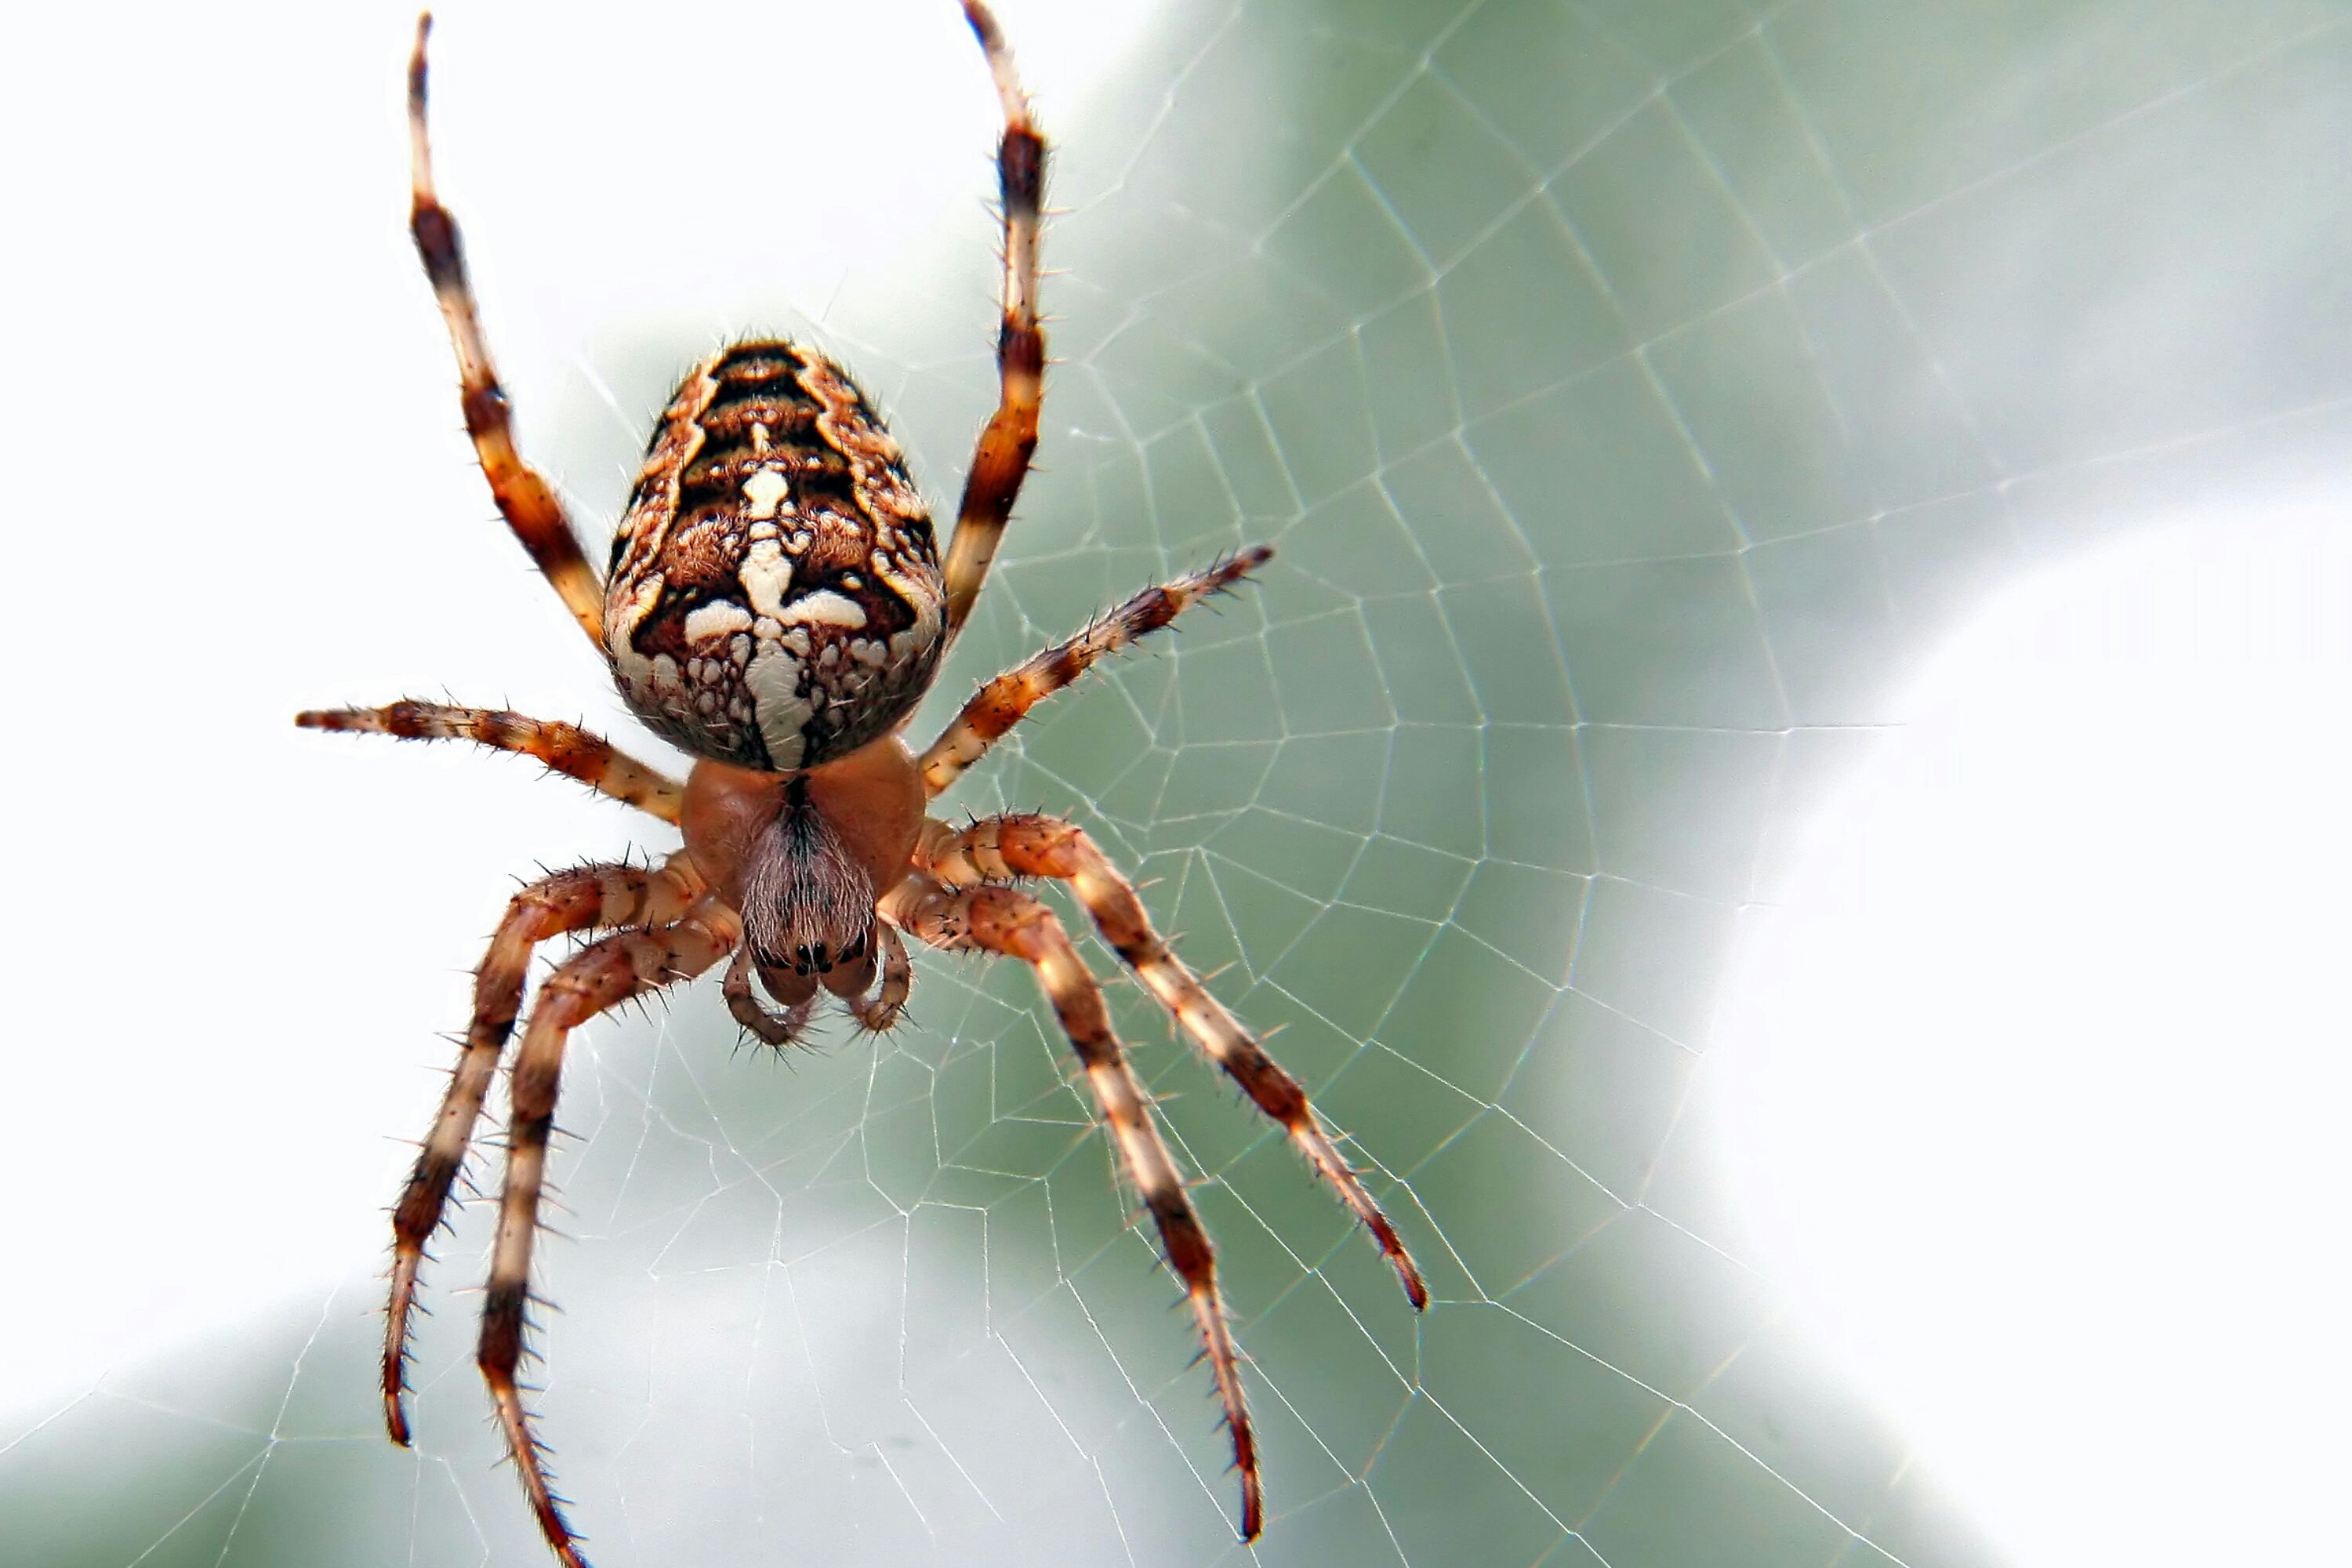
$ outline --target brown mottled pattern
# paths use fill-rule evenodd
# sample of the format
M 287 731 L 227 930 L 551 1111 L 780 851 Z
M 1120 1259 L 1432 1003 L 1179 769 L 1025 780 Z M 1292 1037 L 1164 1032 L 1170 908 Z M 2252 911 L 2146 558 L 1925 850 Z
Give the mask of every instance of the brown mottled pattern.
M 887 434 L 882 421 L 839 365 L 820 354 L 803 350 L 799 385 L 820 407 L 814 425 L 827 445 L 846 461 L 851 479 L 849 497 L 875 525 L 933 539 L 929 514 L 903 467 L 903 452 Z
M 930 519 L 881 417 L 838 364 L 814 350 L 776 339 L 737 343 L 689 371 L 662 416 L 614 544 L 605 612 L 608 652 L 625 700 L 649 726 L 692 754 L 764 770 L 801 770 L 847 753 L 895 727 L 926 689 L 944 643 L 939 630 L 944 595 Z M 754 659 L 775 663 L 766 688 L 752 672 Z M 827 595 L 828 616 L 810 614 L 813 595 Z M 761 605 L 761 584 L 778 584 L 772 604 Z M 780 730 L 795 750 L 779 752 Z
M 710 361 L 692 368 L 681 381 L 656 426 L 629 504 L 612 542 L 606 589 L 608 616 L 619 585 L 649 575 L 668 542 L 671 524 L 678 512 L 679 477 L 698 453 L 705 437 L 698 419 L 717 391 Z

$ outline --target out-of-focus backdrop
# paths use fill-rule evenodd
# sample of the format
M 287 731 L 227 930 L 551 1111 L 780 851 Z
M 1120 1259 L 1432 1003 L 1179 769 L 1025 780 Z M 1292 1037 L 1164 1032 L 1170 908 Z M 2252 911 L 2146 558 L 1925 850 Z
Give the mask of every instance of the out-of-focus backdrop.
M 779 1061 L 741 1049 L 710 985 L 583 1032 L 568 1074 L 541 1410 L 604 1568 L 707 1563 L 1969 1565 L 2315 1561 L 2347 1466 L 2342 1321 L 2347 920 L 2352 397 L 2352 15 L 2319 0 L 1229 0 L 1167 5 L 1005 0 L 1003 16 L 1056 143 L 1044 465 L 922 730 L 989 673 L 1151 579 L 1258 539 L 1281 552 L 1258 585 L 1059 700 L 952 801 L 1068 811 L 1144 879 L 1154 913 L 1318 1094 L 1433 1278 L 1419 1319 L 1333 1202 L 1128 986 L 1114 1000 L 1218 1238 L 1264 1434 L 1271 1521 L 1251 1553 L 1193 1342 L 1024 972 L 923 961 L 909 1027 Z M 401 8 L 235 5 L 41 12 L 13 24 L 7 357 L 15 994 L 0 1065 L 0 1557 L 44 1568 L 539 1563 L 468 1359 L 488 1206 L 469 1207 L 428 1271 L 413 1454 L 383 1441 L 372 1384 L 383 1213 L 437 1095 L 479 944 L 516 876 L 670 839 L 512 759 L 295 732 L 297 707 L 446 694 L 597 725 L 656 756 L 492 513 L 460 434 L 446 341 L 405 240 Z M 689 359 L 747 330 L 808 334 L 857 368 L 945 507 L 992 395 L 992 92 L 947 0 L 561 7 L 454 0 L 436 32 L 436 137 L 524 438 L 600 551 L 652 412 Z

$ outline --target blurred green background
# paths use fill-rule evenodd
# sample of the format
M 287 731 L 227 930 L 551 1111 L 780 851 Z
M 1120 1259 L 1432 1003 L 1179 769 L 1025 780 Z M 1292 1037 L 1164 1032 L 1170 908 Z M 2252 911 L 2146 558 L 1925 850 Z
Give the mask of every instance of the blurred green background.
M 923 961 L 909 1028 L 779 1063 L 739 1050 L 712 986 L 587 1032 L 568 1079 L 543 1419 L 598 1563 L 1604 1564 L 1618 1568 L 2009 1562 L 1889 1415 L 1831 1366 L 1744 1251 L 1732 1201 L 1687 1110 L 1739 918 L 1814 795 L 1889 721 L 1906 677 L 2000 584 L 2187 499 L 2235 497 L 2328 473 L 2348 447 L 2352 29 L 2340 5 L 2099 0 L 1240 0 L 1151 13 L 1083 89 L 1033 73 L 1058 142 L 1048 254 L 1055 355 L 1041 462 L 987 599 L 917 730 L 940 722 L 974 681 L 1152 579 L 1255 540 L 1281 552 L 1257 585 L 1057 702 L 958 791 L 956 808 L 1066 810 L 1139 876 L 1158 921 L 1312 1089 L 1427 1268 L 1437 1304 L 1419 1320 L 1325 1192 L 1128 986 L 1113 998 L 1215 1234 L 1262 1425 L 1271 1522 L 1254 1555 L 1233 1540 L 1234 1489 L 1191 1337 L 1024 971 Z M 860 127 L 797 113 L 794 75 L 864 72 L 884 122 L 898 100 L 886 53 L 827 58 L 779 5 L 748 40 L 728 17 L 447 9 L 445 150 L 527 434 L 601 539 L 644 419 L 682 360 L 730 322 L 815 331 L 869 381 L 943 503 L 988 405 L 989 227 L 961 201 L 925 242 L 921 268 L 846 272 L 825 295 L 758 293 L 761 258 L 834 242 L 791 221 L 793 185 L 858 178 Z M 530 1563 L 542 1560 L 470 1371 L 471 1312 L 488 1215 L 476 1205 L 430 1271 L 413 1455 L 377 1432 L 368 1250 L 337 1253 L 324 1283 L 11 1413 L 0 1440 L 0 1558 L 46 1566 Z M 476 931 L 529 857 L 611 852 L 634 828 L 589 805 L 602 839 L 451 851 L 396 837 L 394 798 L 524 798 L 493 761 L 317 751 L 289 762 L 292 794 L 350 799 L 353 835 L 275 872 L 324 908 L 370 873 L 449 884 L 417 976 L 380 952 L 392 921 L 348 912 L 306 1026 L 383 1007 L 399 1100 L 316 1110 L 349 1142 L 421 1129 L 434 1048 L 409 1016 L 456 1023 Z M 232 16 L 226 126 L 289 142 L 339 93 L 382 155 L 323 201 L 383 212 L 341 308 L 415 345 L 425 389 L 439 346 L 420 288 L 398 280 L 396 9 L 308 54 L 291 17 Z M 260 676 L 262 715 L 403 682 L 494 701 L 512 677 L 438 629 L 509 615 L 419 602 L 420 542 L 301 612 L 310 654 Z M 685 151 L 676 190 L 626 174 L 573 227 L 528 204 L 550 169 L 608 156 L 582 135 Z M 337 620 L 404 604 L 405 674 L 339 660 Z M 482 533 L 486 606 L 537 594 L 470 499 L 429 527 Z M 546 616 L 505 634 L 573 669 L 549 717 L 614 710 Z M 301 1166 L 206 1208 L 222 1229 L 269 1233 Z M 875 25 L 971 70 L 944 3 Z M 226 1100 L 254 1066 L 218 1021 L 185 1024 Z M 721 281 L 645 304 L 596 292 L 635 267 Z M 293 538 L 316 514 L 279 489 L 251 526 Z M 300 229 L 302 197 L 278 190 L 244 243 Z M 440 407 L 422 412 L 452 495 L 465 493 Z M 501 96 L 530 134 L 500 141 L 478 117 Z M 277 416 L 299 432 L 338 416 L 299 396 Z M 938 154 L 976 188 L 982 142 Z

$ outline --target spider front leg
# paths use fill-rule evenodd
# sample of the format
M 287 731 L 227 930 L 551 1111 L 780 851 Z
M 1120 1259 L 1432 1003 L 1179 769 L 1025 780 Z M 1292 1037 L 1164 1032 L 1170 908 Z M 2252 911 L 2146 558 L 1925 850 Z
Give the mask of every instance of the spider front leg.
M 1425 1284 L 1393 1226 L 1332 1142 L 1299 1082 L 1278 1065 L 1172 952 L 1152 926 L 1133 885 L 1118 871 L 1082 829 L 1060 819 L 1029 813 L 983 819 L 959 832 L 935 821 L 927 823 L 916 863 L 944 882 L 960 886 L 1041 877 L 1068 883 L 1106 941 L 1202 1051 L 1242 1089 L 1259 1110 L 1281 1126 L 1315 1171 L 1330 1183 L 1394 1268 L 1412 1306 L 1423 1310 L 1428 1300 Z
M 500 1210 L 482 1318 L 477 1360 L 496 1404 L 498 1419 L 544 1536 L 565 1568 L 586 1568 L 555 1492 L 516 1376 L 526 1345 L 531 1258 L 565 1046 L 571 1030 L 630 997 L 701 973 L 736 948 L 742 932 L 734 913 L 706 897 L 673 924 L 652 930 L 626 931 L 602 940 L 567 960 L 542 986 L 510 1075 L 511 1110 Z
M 463 417 L 497 505 L 511 529 L 600 653 L 604 652 L 602 583 L 584 556 L 551 487 L 520 457 L 513 439 L 509 406 L 483 336 L 456 219 L 438 201 L 434 183 L 426 115 L 426 44 L 432 18 L 420 16 L 407 82 L 412 157 L 412 236 L 447 327 L 461 373 Z
M 525 888 L 512 899 L 476 975 L 474 1014 L 449 1088 L 394 1212 L 394 1256 L 382 1361 L 382 1391 L 388 1434 L 403 1447 L 411 1441 L 405 1406 L 410 1319 L 426 1242 L 442 1222 L 454 1182 L 467 1157 L 474 1127 L 520 1005 L 530 955 L 539 942 L 574 931 L 673 921 L 702 895 L 703 879 L 681 851 L 659 869 L 617 865 L 592 866 L 558 873 Z
M 1239 1357 L 1215 1280 L 1214 1250 L 1177 1168 L 1150 1116 L 1147 1097 L 1126 1060 L 1099 984 L 1082 962 L 1053 911 L 1029 895 L 998 885 L 953 890 L 918 872 L 902 881 L 881 903 L 884 915 L 917 939 L 947 951 L 982 951 L 1017 958 L 1032 965 L 1074 1048 L 1126 1170 L 1160 1230 L 1168 1263 L 1182 1283 L 1217 1385 L 1243 1488 L 1241 1535 L 1254 1541 L 1263 1527 L 1263 1500 L 1255 1436 L 1238 1370 Z
M 947 636 L 952 639 L 970 616 L 1030 466 L 1037 438 L 1045 356 L 1038 313 L 1038 249 L 1047 145 L 1033 121 L 1008 47 L 991 12 L 978 0 L 963 0 L 967 19 L 984 50 L 1001 100 L 1004 121 L 998 153 L 1004 262 L 999 346 L 1000 403 L 975 447 L 943 569 L 947 597 Z
M 1045 648 L 1020 665 L 987 681 L 921 756 L 919 765 L 928 795 L 938 797 L 1038 704 L 1076 681 L 1098 660 L 1167 626 L 1184 610 L 1228 589 L 1273 556 L 1270 547 L 1256 545 L 1204 571 L 1150 587 L 1071 639 Z

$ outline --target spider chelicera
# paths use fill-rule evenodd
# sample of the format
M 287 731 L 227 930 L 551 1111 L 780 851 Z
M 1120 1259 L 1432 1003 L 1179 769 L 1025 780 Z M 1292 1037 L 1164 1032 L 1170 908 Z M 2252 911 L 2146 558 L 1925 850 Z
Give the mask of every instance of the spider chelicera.
M 1003 103 L 998 156 L 1004 253 L 999 405 L 979 438 L 944 563 L 927 511 L 880 417 L 840 366 L 816 350 L 781 340 L 740 341 L 691 369 L 660 417 L 600 582 L 551 489 L 521 458 L 479 324 L 455 221 L 435 195 L 425 115 L 427 16 L 420 18 L 409 75 L 414 238 L 457 351 L 466 423 L 499 510 L 610 667 L 632 712 L 697 760 L 683 785 L 574 726 L 507 712 L 418 702 L 301 713 L 302 726 L 423 739 L 460 738 L 525 755 L 680 828 L 684 844 L 660 865 L 593 864 L 537 880 L 513 898 L 477 972 L 472 1021 L 447 1094 L 397 1205 L 381 1389 L 390 1436 L 405 1446 L 409 1321 L 426 1241 L 441 1223 L 520 1004 L 535 944 L 570 932 L 612 931 L 565 960 L 541 985 L 511 1068 L 504 1179 L 477 1356 L 508 1446 L 546 1541 L 569 1568 L 583 1564 L 519 1386 L 546 1155 L 568 1033 L 623 1001 L 727 963 L 722 995 L 741 1026 L 778 1048 L 800 1040 L 825 993 L 871 1032 L 896 1025 L 912 978 L 902 934 L 945 950 L 1008 955 L 1032 965 L 1072 1045 L 1129 1176 L 1152 1216 L 1202 1339 L 1241 1476 L 1243 1538 L 1259 1534 L 1264 1510 L 1254 1436 L 1209 1239 L 1111 1026 L 1102 991 L 1050 909 L 1013 885 L 1028 878 L 1065 880 L 1109 946 L 1198 1046 L 1289 1139 L 1372 1235 L 1418 1310 L 1427 1292 L 1396 1232 L 1321 1126 L 1304 1092 L 1155 933 L 1134 889 L 1076 826 L 1042 815 L 1004 815 L 953 828 L 925 808 L 1036 705 L 1104 658 L 1243 578 L 1271 554 L 1260 547 L 1141 594 L 1093 626 L 986 683 L 919 757 L 900 734 L 971 610 L 1031 461 L 1044 387 L 1037 260 L 1045 153 L 997 23 L 980 0 L 962 0 Z

